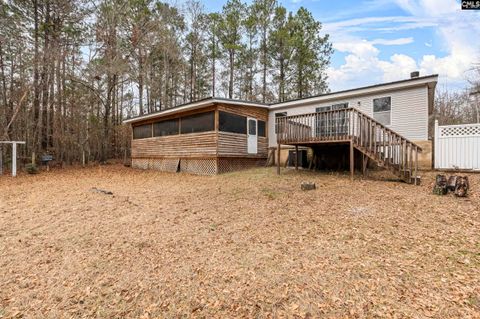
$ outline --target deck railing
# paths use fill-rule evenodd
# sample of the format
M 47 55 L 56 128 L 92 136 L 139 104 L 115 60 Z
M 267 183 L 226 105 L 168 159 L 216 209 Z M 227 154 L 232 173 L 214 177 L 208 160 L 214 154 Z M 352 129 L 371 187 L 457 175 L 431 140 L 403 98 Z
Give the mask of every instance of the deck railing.
M 418 153 L 423 150 L 417 145 L 369 116 L 354 108 L 287 116 L 276 118 L 277 144 L 306 145 L 327 142 L 352 142 L 355 147 L 367 156 L 384 166 L 391 167 L 408 179 L 416 175 L 418 164 Z

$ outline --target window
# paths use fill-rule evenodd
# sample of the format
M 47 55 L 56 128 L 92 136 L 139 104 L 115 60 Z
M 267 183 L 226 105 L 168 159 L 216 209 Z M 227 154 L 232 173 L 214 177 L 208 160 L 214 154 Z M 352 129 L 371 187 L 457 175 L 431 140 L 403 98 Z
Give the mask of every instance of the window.
M 339 134 L 346 134 L 348 127 L 347 128 L 346 113 L 344 112 L 334 112 L 322 114 L 322 112 L 334 111 L 335 110 L 340 110 L 348 108 L 349 104 L 348 102 L 344 103 L 339 103 L 328 106 L 317 107 L 315 112 L 320 113 L 316 117 L 316 136 L 327 136 Z
M 391 123 L 391 97 L 383 97 L 381 98 L 373 99 L 373 116 L 375 120 L 376 120 L 382 124 L 386 125 L 390 125 Z
M 219 130 L 225 132 L 229 132 L 243 134 L 247 134 L 247 124 L 246 117 L 230 113 L 219 111 Z
M 326 106 L 322 107 L 317 107 L 316 110 L 317 113 L 322 112 L 330 111 L 331 110 L 331 106 Z
M 249 128 L 248 126 L 249 135 L 257 135 L 257 131 L 256 122 L 257 124 L 256 120 L 250 119 L 249 122 L 249 126 L 248 124 Z
M 133 139 L 139 139 L 148 138 L 152 137 L 152 125 L 150 124 L 145 124 L 147 125 L 142 125 L 133 127 Z
M 258 120 L 258 136 L 265 137 L 266 137 L 266 122 L 264 121 Z
M 163 136 L 174 135 L 179 134 L 179 119 L 171 119 L 173 120 L 169 120 L 158 122 L 153 124 L 153 135 L 156 136 Z
M 210 131 L 214 131 L 214 112 L 208 112 L 206 113 L 202 113 L 189 116 L 181 118 L 181 134 L 193 133 Z
M 278 117 L 283 117 L 287 116 L 287 112 L 278 112 L 280 113 L 275 113 L 275 119 L 280 118 Z M 279 132 L 279 128 L 276 120 L 275 123 L 276 121 L 275 126 L 275 133 L 278 133 Z
M 348 108 L 349 104 L 348 102 L 346 103 L 341 103 L 332 105 L 332 110 L 337 110 L 344 109 Z

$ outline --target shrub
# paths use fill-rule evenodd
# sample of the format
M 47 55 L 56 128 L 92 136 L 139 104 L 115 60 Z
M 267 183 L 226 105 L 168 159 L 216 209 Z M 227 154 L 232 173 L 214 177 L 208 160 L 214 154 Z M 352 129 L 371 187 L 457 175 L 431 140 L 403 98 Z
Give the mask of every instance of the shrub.
M 27 173 L 32 174 L 37 174 L 39 172 L 38 167 L 34 164 L 28 164 L 27 163 L 26 168 Z

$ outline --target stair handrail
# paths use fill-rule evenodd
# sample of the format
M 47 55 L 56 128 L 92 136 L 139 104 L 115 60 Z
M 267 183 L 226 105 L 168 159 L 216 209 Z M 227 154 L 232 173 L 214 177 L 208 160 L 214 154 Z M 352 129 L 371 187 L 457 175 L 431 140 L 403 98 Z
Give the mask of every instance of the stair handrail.
M 392 133 L 397 137 L 402 139 L 416 147 L 419 152 L 422 152 L 423 150 L 419 145 L 411 141 L 397 132 L 389 128 L 383 124 L 367 114 L 353 107 L 349 108 L 345 110 L 351 110 L 355 113 L 361 114 L 363 116 L 367 118 L 373 122 L 378 125 L 383 129 Z

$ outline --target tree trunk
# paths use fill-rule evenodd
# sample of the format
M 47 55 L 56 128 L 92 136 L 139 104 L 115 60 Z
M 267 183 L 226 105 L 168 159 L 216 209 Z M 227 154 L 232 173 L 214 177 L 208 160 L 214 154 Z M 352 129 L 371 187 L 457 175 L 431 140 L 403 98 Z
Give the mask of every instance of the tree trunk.
M 231 48 L 229 51 L 230 68 L 229 85 L 229 98 L 232 99 L 233 97 L 233 93 L 234 75 L 234 52 Z
M 267 35 L 267 31 L 265 27 L 263 30 L 262 48 L 263 54 L 263 68 L 262 87 L 262 102 L 265 103 L 266 101 L 267 81 L 267 47 L 266 43 Z
M 38 133 L 37 128 L 38 119 L 40 114 L 40 101 L 39 78 L 39 11 L 38 0 L 33 0 L 34 12 L 34 50 L 33 73 L 34 73 L 33 80 L 34 97 L 33 98 L 33 136 L 32 143 L 33 151 L 37 148 L 36 142 Z

